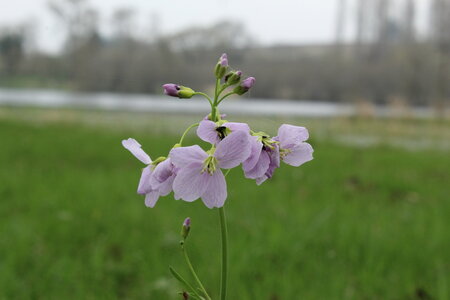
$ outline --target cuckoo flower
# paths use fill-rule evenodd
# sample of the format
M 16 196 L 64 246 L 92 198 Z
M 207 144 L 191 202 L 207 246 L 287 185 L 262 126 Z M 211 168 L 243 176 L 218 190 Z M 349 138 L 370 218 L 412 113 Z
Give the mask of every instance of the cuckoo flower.
M 251 141 L 251 153 L 248 159 L 243 163 L 243 167 L 244 173 L 246 178 L 257 179 L 257 183 L 260 184 L 266 179 L 271 177 L 275 168 L 279 167 L 279 149 L 276 141 L 272 140 L 266 133 L 260 132 L 252 136 Z
M 168 195 L 172 190 L 172 184 L 176 175 L 174 167 L 170 160 L 171 159 L 159 159 L 153 162 L 148 154 L 143 151 L 140 144 L 135 140 L 131 138 L 122 141 L 122 145 L 134 155 L 138 159 L 148 166 L 143 169 L 137 190 L 138 194 L 145 195 L 145 204 L 149 207 L 154 207 L 159 197 Z
M 210 120 L 203 120 L 199 123 L 199 127 L 197 129 L 197 135 L 203 140 L 212 144 L 216 144 L 218 143 L 231 133 L 237 131 L 243 131 L 249 135 L 250 131 L 248 124 L 244 123 L 229 122 L 225 121 L 214 122 Z
M 299 166 L 304 163 L 313 159 L 312 155 L 313 151 L 311 145 L 305 142 L 309 137 L 307 128 L 284 124 L 278 129 L 278 136 L 271 139 L 263 133 L 258 133 L 254 136 L 252 136 L 251 153 L 249 157 L 243 164 L 244 173 L 247 178 L 255 179 L 258 185 L 267 179 L 272 177 L 273 173 L 280 165 L 280 159 L 286 163 L 293 166 Z
M 278 132 L 278 136 L 273 139 L 279 141 L 280 155 L 281 159 L 286 163 L 292 166 L 296 166 L 297 167 L 313 159 L 312 152 L 313 154 L 313 149 L 310 144 L 305 142 L 309 137 L 308 131 L 305 127 L 301 127 L 287 124 L 280 125 Z
M 249 140 L 249 135 L 242 131 L 235 131 L 230 134 L 219 143 L 216 148 L 206 152 L 197 145 L 186 147 L 180 147 L 172 149 L 169 156 L 173 163 L 179 170 L 173 184 L 173 187 L 176 199 L 182 199 L 191 202 L 201 197 L 207 208 L 222 207 L 227 197 L 227 190 L 225 178 L 221 170 L 234 168 L 244 161 L 250 155 Z

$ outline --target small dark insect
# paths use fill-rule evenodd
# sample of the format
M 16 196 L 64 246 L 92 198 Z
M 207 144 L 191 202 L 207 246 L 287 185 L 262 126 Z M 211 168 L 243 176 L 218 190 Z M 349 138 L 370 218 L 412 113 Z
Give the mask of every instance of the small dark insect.
M 223 126 L 220 126 L 216 128 L 216 130 L 218 133 L 219 137 L 221 140 L 225 138 L 226 134 L 226 130 L 227 128 Z

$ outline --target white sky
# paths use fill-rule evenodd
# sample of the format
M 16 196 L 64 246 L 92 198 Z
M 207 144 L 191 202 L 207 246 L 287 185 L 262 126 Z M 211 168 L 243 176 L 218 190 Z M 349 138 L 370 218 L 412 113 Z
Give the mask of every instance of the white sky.
M 176 31 L 191 25 L 210 25 L 220 20 L 229 19 L 244 23 L 248 31 L 259 41 L 264 44 L 285 43 L 318 43 L 330 41 L 334 38 L 335 29 L 336 5 L 339 0 L 89 0 L 90 4 L 99 10 L 102 24 L 108 24 L 113 11 L 120 7 L 129 7 L 135 9 L 141 34 L 150 28 L 152 16 L 158 15 L 158 28 L 162 34 Z M 0 0 L 0 26 L 17 24 L 31 21 L 36 23 L 37 46 L 48 51 L 56 51 L 64 38 L 48 8 L 48 0 Z M 424 8 L 430 0 L 418 0 L 419 8 L 419 23 L 423 22 Z M 346 0 L 349 2 L 348 23 L 354 19 L 354 0 Z M 349 23 L 345 31 L 348 38 L 352 35 L 352 27 Z

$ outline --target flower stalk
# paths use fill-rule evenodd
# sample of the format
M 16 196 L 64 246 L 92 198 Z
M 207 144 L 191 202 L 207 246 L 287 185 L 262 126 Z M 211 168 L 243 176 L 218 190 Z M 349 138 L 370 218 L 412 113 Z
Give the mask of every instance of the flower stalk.
M 228 236 L 226 220 L 225 211 L 223 206 L 219 208 L 219 216 L 221 232 L 221 272 L 220 295 L 220 300 L 226 300 L 227 288 L 228 264 Z M 211 114 L 211 118 L 213 122 L 218 122 L 217 116 L 217 112 L 216 114 L 217 107 L 220 103 L 226 96 L 220 100 L 219 99 L 220 94 L 224 89 L 217 93 L 220 84 L 220 80 L 217 80 L 216 83 L 214 103 Z
M 221 242 L 222 249 L 221 256 L 222 254 L 221 270 L 221 274 L 220 297 L 221 300 L 226 300 L 227 288 L 228 265 L 228 235 L 226 219 L 224 207 L 219 207 L 219 213 L 221 232 L 221 238 L 222 244 Z
M 178 143 L 174 145 L 168 154 L 152 160 L 137 141 L 131 138 L 122 141 L 122 145 L 146 166 L 142 171 L 137 190 L 138 194 L 145 196 L 145 206 L 154 207 L 159 198 L 166 196 L 173 191 L 175 199 L 191 202 L 201 198 L 206 207 L 212 209 L 217 207 L 221 234 L 220 300 L 227 300 L 228 260 L 228 232 L 224 205 L 228 195 L 226 177 L 231 169 L 241 165 L 246 178 L 255 180 L 257 186 L 271 178 L 281 162 L 297 167 L 313 159 L 313 149 L 307 141 L 309 137 L 308 130 L 303 127 L 286 124 L 281 125 L 276 136 L 272 137 L 264 132 L 252 130 L 248 124 L 228 121 L 220 113 L 217 106 L 231 95 L 244 95 L 255 85 L 255 77 L 242 78 L 242 72 L 230 68 L 227 55 L 223 54 L 214 68 L 215 82 L 214 97 L 181 85 L 170 83 L 163 85 L 164 94 L 181 99 L 188 99 L 196 95 L 205 97 L 211 106 L 211 113 L 200 121 L 189 126 L 183 133 Z M 195 282 L 191 284 L 170 266 L 169 270 L 185 289 L 179 293 L 184 299 L 203 300 L 212 300 L 191 263 L 185 244 L 191 229 L 191 218 L 186 218 L 182 226 L 180 246 L 188 268 Z M 210 150 L 206 151 L 198 145 L 183 146 L 184 140 L 189 131 L 195 127 L 199 138 L 211 146 Z

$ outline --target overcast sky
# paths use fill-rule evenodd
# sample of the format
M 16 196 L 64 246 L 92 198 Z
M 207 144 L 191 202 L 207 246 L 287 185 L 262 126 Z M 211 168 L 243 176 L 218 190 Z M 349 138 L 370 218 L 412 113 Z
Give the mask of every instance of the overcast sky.
M 101 12 L 101 24 L 108 24 L 114 10 L 121 7 L 135 8 L 139 28 L 143 32 L 151 27 L 151 18 L 158 15 L 157 22 L 160 33 L 167 33 L 176 31 L 191 25 L 207 25 L 212 24 L 220 20 L 229 19 L 243 23 L 251 34 L 259 41 L 264 44 L 289 43 L 320 43 L 333 40 L 335 31 L 336 4 L 339 0 L 189 0 L 89 0 L 90 4 Z M 0 26 L 17 24 L 32 20 L 36 24 L 37 46 L 42 49 L 53 51 L 57 50 L 63 40 L 63 36 L 48 8 L 48 0 L 0 0 Z M 348 17 L 352 18 L 354 14 L 354 0 L 347 0 L 349 7 Z M 423 8 L 429 0 L 419 0 L 419 15 L 423 14 Z M 350 38 L 353 33 L 353 26 L 349 25 L 346 29 L 346 36 Z

